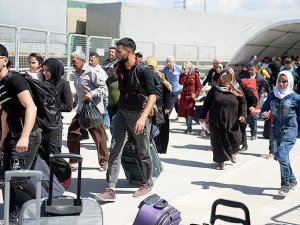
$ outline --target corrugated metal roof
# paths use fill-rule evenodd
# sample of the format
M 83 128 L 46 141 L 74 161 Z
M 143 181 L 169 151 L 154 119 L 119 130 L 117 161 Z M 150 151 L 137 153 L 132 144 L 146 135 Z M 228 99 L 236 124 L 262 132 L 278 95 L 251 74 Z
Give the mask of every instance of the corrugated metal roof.
M 273 24 L 261 30 L 248 39 L 238 50 L 235 54 L 230 61 L 230 64 L 234 64 L 238 65 L 245 64 L 249 61 L 252 55 L 257 55 L 258 60 L 262 60 L 265 56 L 274 57 L 280 56 L 287 52 L 292 55 L 299 55 L 300 51 L 300 20 L 289 20 Z

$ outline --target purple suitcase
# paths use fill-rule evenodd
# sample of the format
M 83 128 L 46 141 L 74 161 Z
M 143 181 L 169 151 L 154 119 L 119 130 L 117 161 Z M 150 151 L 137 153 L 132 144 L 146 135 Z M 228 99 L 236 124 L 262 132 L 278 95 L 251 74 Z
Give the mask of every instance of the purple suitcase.
M 179 224 L 181 220 L 180 212 L 172 206 L 165 200 L 160 198 L 157 194 L 153 194 L 141 202 L 139 206 L 139 211 L 134 221 L 133 225 L 179 225 Z

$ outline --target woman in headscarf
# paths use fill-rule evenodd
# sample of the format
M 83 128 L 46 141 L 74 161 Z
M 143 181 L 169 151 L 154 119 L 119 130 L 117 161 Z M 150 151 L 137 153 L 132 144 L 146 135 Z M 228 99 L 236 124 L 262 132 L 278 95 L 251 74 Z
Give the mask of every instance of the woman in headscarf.
M 297 117 L 300 112 L 300 96 L 293 91 L 294 83 L 294 79 L 292 73 L 286 70 L 283 70 L 278 75 L 276 85 L 273 92 L 268 97 L 261 110 L 263 118 L 268 118 L 271 112 L 273 119 L 273 125 L 271 129 L 271 136 L 270 141 L 272 152 L 274 155 L 274 159 L 279 162 L 281 175 L 281 187 L 279 191 L 279 195 L 284 196 L 297 185 L 297 180 L 293 173 L 290 162 L 289 154 L 297 139 L 298 128 Z
M 161 92 L 157 98 L 156 103 L 158 111 L 158 114 L 153 117 L 153 124 L 157 126 L 159 129 L 159 135 L 154 138 L 158 152 L 161 153 L 165 154 L 167 151 L 168 144 L 169 140 L 169 116 L 168 112 L 171 110 L 168 108 L 170 101 L 170 97 L 172 88 L 171 84 L 167 81 L 164 74 L 159 71 L 158 71 L 156 58 L 152 56 L 151 56 L 146 59 L 146 63 L 155 74 L 155 81 L 161 82 L 162 86 L 162 90 L 159 91 Z M 156 85 L 156 89 L 160 86 Z
M 64 65 L 58 60 L 54 58 L 48 58 L 43 64 L 43 71 L 44 79 L 49 82 L 53 84 L 55 88 L 58 95 L 58 105 L 60 106 L 60 110 L 63 112 L 68 112 L 72 111 L 73 99 L 73 98 L 69 83 L 61 77 L 64 75 Z
M 69 83 L 61 77 L 64 75 L 64 67 L 62 63 L 58 60 L 54 58 L 49 58 L 42 64 L 44 78 L 45 82 L 49 82 L 55 87 L 57 94 L 57 107 L 59 107 L 62 112 L 68 112 L 72 111 L 73 98 Z M 44 129 L 41 147 L 39 151 L 40 156 L 49 164 L 49 154 L 57 154 L 61 152 L 62 140 L 62 129 L 57 129 L 53 130 L 49 129 Z M 54 162 L 54 168 L 53 166 L 54 173 L 61 182 L 68 181 L 71 175 L 71 171 L 69 166 L 67 162 L 63 159 L 56 159 Z
M 212 87 L 205 98 L 203 109 L 200 116 L 200 121 L 204 122 L 208 112 L 209 112 L 209 124 L 211 139 L 211 143 L 213 151 L 213 161 L 217 163 L 216 169 L 224 169 L 225 161 L 231 160 L 234 164 L 237 160 L 235 155 L 239 149 L 239 146 L 241 142 L 242 134 L 240 130 L 239 122 L 245 122 L 247 113 L 247 104 L 243 93 L 235 79 L 233 68 L 227 67 L 222 71 L 217 84 Z
M 182 88 L 181 96 L 179 101 L 179 105 L 178 116 L 181 117 L 185 117 L 187 128 L 185 131 L 186 134 L 191 134 L 192 132 L 192 122 L 194 118 L 194 112 L 195 102 L 200 93 L 202 86 L 201 84 L 199 75 L 195 72 L 195 68 L 191 62 L 184 62 L 183 65 L 183 73 L 180 75 L 179 82 L 183 87 Z

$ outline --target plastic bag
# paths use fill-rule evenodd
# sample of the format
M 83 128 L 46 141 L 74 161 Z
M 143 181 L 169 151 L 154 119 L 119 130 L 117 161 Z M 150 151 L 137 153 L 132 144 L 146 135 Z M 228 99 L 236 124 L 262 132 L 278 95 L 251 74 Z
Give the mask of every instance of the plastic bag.
M 98 126 L 103 123 L 103 117 L 102 115 L 93 101 L 85 101 L 83 105 L 82 109 L 79 116 L 79 120 L 80 128 L 86 129 Z

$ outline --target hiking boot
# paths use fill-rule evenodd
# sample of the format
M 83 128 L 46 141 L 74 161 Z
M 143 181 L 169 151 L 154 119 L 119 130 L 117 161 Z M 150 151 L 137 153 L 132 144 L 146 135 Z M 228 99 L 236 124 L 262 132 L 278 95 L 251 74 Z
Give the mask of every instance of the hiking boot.
M 116 198 L 116 193 L 113 189 L 109 188 L 105 188 L 104 191 L 96 195 L 95 198 L 96 200 L 104 202 L 114 202 Z
M 290 190 L 294 190 L 296 185 L 297 185 L 297 181 L 295 180 L 293 181 L 291 181 L 289 187 Z
M 279 195 L 284 197 L 289 193 L 290 187 L 290 186 L 283 185 L 283 187 L 282 185 L 278 193 Z
M 239 149 L 241 150 L 238 150 L 242 152 L 248 150 L 248 145 L 244 145 Z
M 140 186 L 138 190 L 134 193 L 133 197 L 139 197 L 144 196 L 150 192 L 152 188 L 152 186 L 148 184 L 142 184 L 142 186 Z
M 17 211 L 13 211 L 9 213 L 9 221 L 10 223 L 14 223 L 17 224 L 18 220 L 18 215 Z

